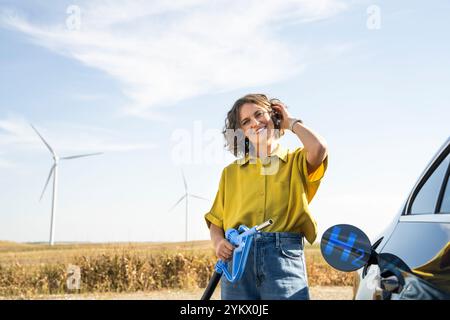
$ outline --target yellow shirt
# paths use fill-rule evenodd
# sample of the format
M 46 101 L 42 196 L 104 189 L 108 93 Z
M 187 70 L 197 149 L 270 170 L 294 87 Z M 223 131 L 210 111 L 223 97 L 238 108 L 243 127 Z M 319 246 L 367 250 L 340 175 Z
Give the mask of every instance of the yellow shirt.
M 308 205 L 316 193 L 327 167 L 328 156 L 314 173 L 308 174 L 305 149 L 301 147 L 292 152 L 278 145 L 269 157 L 264 160 L 247 156 L 247 157 L 235 161 L 223 169 L 217 194 L 211 209 L 204 217 L 209 228 L 210 222 L 223 229 L 238 228 L 242 223 L 250 228 L 272 218 L 274 223 L 263 231 L 268 232 L 290 232 L 303 233 L 308 242 L 312 244 L 317 236 L 317 225 L 309 210 Z

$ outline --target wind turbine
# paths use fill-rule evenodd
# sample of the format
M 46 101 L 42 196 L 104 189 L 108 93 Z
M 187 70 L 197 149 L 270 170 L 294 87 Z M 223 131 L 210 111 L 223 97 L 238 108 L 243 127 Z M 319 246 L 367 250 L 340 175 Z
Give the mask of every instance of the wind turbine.
M 181 170 L 182 177 L 184 183 L 185 193 L 171 208 L 168 212 L 172 211 L 184 198 L 185 200 L 185 242 L 189 241 L 188 240 L 188 198 L 191 197 L 203 200 L 209 201 L 209 200 L 200 196 L 188 193 L 188 188 L 187 184 L 183 170 Z
M 59 157 L 52 148 L 34 126 L 30 124 L 33 129 L 37 134 L 49 150 L 53 156 L 54 163 L 50 170 L 49 174 L 39 200 L 41 200 L 45 192 L 47 186 L 53 174 L 53 191 L 52 198 L 51 219 L 50 236 L 49 245 L 52 246 L 54 245 L 55 225 L 56 207 L 57 185 L 57 181 L 58 181 L 57 177 L 59 160 L 67 160 L 84 157 L 102 154 L 103 153 L 95 153 L 76 155 L 65 157 Z

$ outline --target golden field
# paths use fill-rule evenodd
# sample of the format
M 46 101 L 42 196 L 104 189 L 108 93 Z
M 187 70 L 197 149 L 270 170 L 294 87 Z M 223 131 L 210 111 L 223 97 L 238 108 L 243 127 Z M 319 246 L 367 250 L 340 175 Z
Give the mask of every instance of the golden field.
M 213 271 L 216 260 L 210 241 L 194 241 L 185 243 L 122 243 L 100 244 L 58 244 L 52 247 L 45 244 L 25 244 L 10 242 L 0 242 L 0 297 L 32 297 L 36 295 L 78 293 L 100 293 L 113 292 L 118 293 L 147 292 L 165 289 L 182 289 L 205 288 Z M 307 245 L 305 249 L 309 286 L 351 286 L 353 277 L 351 273 L 339 272 L 329 266 L 323 259 L 318 245 L 311 246 Z M 69 290 L 67 284 L 69 264 L 79 266 L 81 273 L 80 290 Z

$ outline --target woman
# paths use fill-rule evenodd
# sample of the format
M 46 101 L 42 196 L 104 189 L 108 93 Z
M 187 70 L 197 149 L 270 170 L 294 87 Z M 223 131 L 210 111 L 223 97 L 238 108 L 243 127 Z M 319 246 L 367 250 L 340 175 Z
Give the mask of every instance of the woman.
M 224 237 L 224 231 L 230 228 L 237 228 L 242 224 L 252 227 L 272 218 L 274 223 L 255 236 L 242 278 L 233 285 L 222 276 L 221 291 L 222 299 L 309 299 L 309 294 L 303 246 L 303 237 L 312 245 L 317 235 L 317 224 L 311 215 L 308 206 L 315 194 L 327 167 L 327 147 L 324 139 L 316 134 L 299 120 L 292 117 L 283 103 L 276 99 L 268 99 L 264 94 L 249 94 L 236 101 L 228 113 L 223 131 L 228 149 L 237 157 L 243 156 L 223 169 L 217 194 L 211 209 L 205 216 L 217 257 L 228 262 L 232 257 L 234 247 Z M 288 129 L 297 135 L 304 147 L 300 147 L 291 152 L 279 145 L 278 140 Z

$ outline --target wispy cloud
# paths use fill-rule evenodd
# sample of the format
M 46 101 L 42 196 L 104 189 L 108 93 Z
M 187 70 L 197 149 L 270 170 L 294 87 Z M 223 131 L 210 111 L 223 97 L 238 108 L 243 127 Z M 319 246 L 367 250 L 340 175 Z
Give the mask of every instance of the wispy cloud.
M 81 125 L 59 123 L 56 127 L 44 128 L 39 125 L 35 125 L 39 131 L 52 146 L 59 155 L 68 155 L 72 153 L 89 152 L 123 152 L 144 150 L 148 150 L 156 148 L 156 144 L 140 140 L 138 141 L 129 141 L 132 139 L 124 137 L 119 133 L 112 130 Z M 4 119 L 0 119 L 0 147 L 11 152 L 19 150 L 44 150 L 45 148 L 40 139 L 33 130 L 28 121 L 24 118 L 16 115 L 12 115 Z M 9 162 L 3 159 L 3 166 L 7 166 Z
M 292 24 L 307 23 L 332 17 L 346 9 L 344 2 L 339 0 L 307 0 L 209 1 L 205 0 L 177 1 L 113 1 L 88 0 L 76 2 L 81 10 L 80 31 L 70 31 L 60 17 L 56 17 L 59 24 L 36 24 L 31 17 L 25 18 L 21 12 L 3 10 L 0 16 L 0 24 L 26 34 L 32 41 L 53 51 L 75 59 L 91 67 L 104 71 L 120 83 L 123 93 L 131 101 L 124 109 L 124 113 L 150 117 L 155 116 L 154 107 L 167 106 L 200 95 L 227 91 L 251 86 L 264 85 L 286 79 L 300 72 L 307 65 L 304 58 L 308 45 L 291 43 L 282 37 L 281 29 Z
M 14 145 L 18 147 L 32 144 L 35 139 L 32 136 L 29 128 L 31 129 L 24 119 L 20 117 L 16 116 L 10 116 L 0 120 L 0 147 L 4 148 L 5 147 L 10 145 Z
M 2 159 L 1 156 L 2 156 L 0 153 L 0 169 L 10 169 L 15 167 L 15 164 L 5 159 Z

